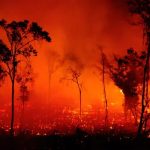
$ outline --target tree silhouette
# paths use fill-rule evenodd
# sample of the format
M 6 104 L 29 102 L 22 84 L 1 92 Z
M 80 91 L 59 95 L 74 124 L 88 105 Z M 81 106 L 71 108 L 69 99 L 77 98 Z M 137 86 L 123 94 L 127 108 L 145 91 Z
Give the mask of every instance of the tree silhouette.
M 133 49 L 129 49 L 128 48 L 127 53 L 125 56 L 121 57 L 114 56 L 114 60 L 116 63 L 109 66 L 109 73 L 111 78 L 114 82 L 122 91 L 124 95 L 125 99 L 125 103 L 124 105 L 126 114 L 129 109 L 131 111 L 134 117 L 136 122 L 137 122 L 137 110 L 138 102 L 140 91 L 140 86 L 142 85 L 143 77 L 143 69 L 145 62 L 146 57 L 146 53 L 143 51 L 139 54 Z
M 78 71 L 74 69 L 71 68 L 69 69 L 72 77 L 71 79 L 77 86 L 79 93 L 80 109 L 80 118 L 82 114 L 82 83 L 81 85 L 80 80 L 81 72 Z
M 145 42 L 147 54 L 146 60 L 144 68 L 143 85 L 142 94 L 141 105 L 142 105 L 141 109 L 141 113 L 139 126 L 138 128 L 137 137 L 140 137 L 142 135 L 143 127 L 144 124 L 147 119 L 145 120 L 146 115 L 147 117 L 146 109 L 147 111 L 149 103 L 148 90 L 149 72 L 149 68 L 150 46 L 150 0 L 128 0 L 129 11 L 134 15 L 138 15 L 140 19 L 140 22 L 143 26 L 144 35 L 145 39 L 146 42 Z
M 105 126 L 107 130 L 108 124 L 108 103 L 106 89 L 106 85 L 105 81 L 106 83 L 105 78 L 105 74 L 108 74 L 108 61 L 106 56 L 103 51 L 101 47 L 99 47 L 100 52 L 99 56 L 100 54 L 100 57 L 98 61 L 98 65 L 96 65 L 96 67 L 98 71 L 100 76 L 102 75 L 102 82 L 103 90 L 105 105 Z
M 102 76 L 103 90 L 105 102 L 105 125 L 107 129 L 108 123 L 108 104 L 106 91 L 105 80 L 105 76 L 106 70 L 105 72 L 106 68 L 106 64 L 107 62 L 105 54 L 102 52 L 101 51 L 101 56 L 102 70 Z
M 4 71 L 10 79 L 11 83 L 11 99 L 12 97 L 11 118 L 10 133 L 13 137 L 14 133 L 14 108 L 15 88 L 15 83 L 16 77 L 18 70 L 18 66 L 25 62 L 23 60 L 31 57 L 37 55 L 37 51 L 38 50 L 34 49 L 33 44 L 34 41 L 44 40 L 48 42 L 52 41 L 51 40 L 49 36 L 48 32 L 44 31 L 38 24 L 34 22 L 30 23 L 29 22 L 28 20 L 20 21 L 13 21 L 10 23 L 8 23 L 4 20 L 0 20 L 0 26 L 1 28 L 5 33 L 7 39 L 8 40 L 4 42 L 4 37 L 1 37 L 0 42 L 0 46 L 1 50 L 0 55 L 1 63 L 3 67 Z
M 21 67 L 17 70 L 19 70 L 16 76 L 16 80 L 19 85 L 19 89 L 20 93 L 19 100 L 21 100 L 22 106 L 21 116 L 21 120 L 20 123 L 23 128 L 24 121 L 24 117 L 25 103 L 29 100 L 30 92 L 30 88 L 29 88 L 32 84 L 34 81 L 34 77 L 33 70 L 31 65 L 30 60 L 26 59 L 26 62 L 23 64 L 26 66 L 19 66 Z
M 61 82 L 63 80 L 69 80 L 76 84 L 79 92 L 79 96 L 80 108 L 80 112 L 79 113 L 81 118 L 82 112 L 82 83 L 80 81 L 81 73 L 82 72 L 77 69 L 72 67 L 68 67 L 67 71 L 69 75 L 69 77 L 65 77 L 61 78 Z

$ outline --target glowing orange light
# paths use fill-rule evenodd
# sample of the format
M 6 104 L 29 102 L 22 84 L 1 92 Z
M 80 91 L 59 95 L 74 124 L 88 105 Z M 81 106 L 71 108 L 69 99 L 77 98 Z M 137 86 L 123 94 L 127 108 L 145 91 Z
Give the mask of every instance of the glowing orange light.
M 119 90 L 122 95 L 123 95 L 123 91 L 121 89 Z

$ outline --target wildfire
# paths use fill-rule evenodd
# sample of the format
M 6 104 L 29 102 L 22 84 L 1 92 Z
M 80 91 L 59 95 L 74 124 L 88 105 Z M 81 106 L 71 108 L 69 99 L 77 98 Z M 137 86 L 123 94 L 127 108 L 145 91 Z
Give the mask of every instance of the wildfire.
M 123 95 L 123 92 L 121 88 L 120 90 L 119 90 L 122 95 Z
M 147 111 L 148 114 L 150 114 L 150 108 L 148 108 Z

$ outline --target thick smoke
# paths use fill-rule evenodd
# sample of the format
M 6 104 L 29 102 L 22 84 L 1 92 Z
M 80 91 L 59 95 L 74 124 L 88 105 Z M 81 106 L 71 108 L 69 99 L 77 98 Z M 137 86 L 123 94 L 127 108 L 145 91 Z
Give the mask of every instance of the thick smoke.
M 48 87 L 49 75 L 49 61 L 53 66 L 52 60 L 59 61 L 57 69 L 52 78 L 52 84 L 51 82 L 53 97 L 50 99 L 58 105 L 57 100 L 61 103 L 64 102 L 72 104 L 72 99 L 76 102 L 76 90 L 73 85 L 68 86 L 59 84 L 59 80 L 64 72 L 64 68 L 68 65 L 72 65 L 84 71 L 83 72 L 82 80 L 85 88 L 83 90 L 84 103 L 99 102 L 102 98 L 101 82 L 91 72 L 93 64 L 97 63 L 99 56 L 97 57 L 98 45 L 102 47 L 105 54 L 110 55 L 115 53 L 120 54 L 124 53 L 128 48 L 132 47 L 140 49 L 142 48 L 142 32 L 140 27 L 130 25 L 128 21 L 130 16 L 128 12 L 125 0 L 41 0 L 0 0 L 0 18 L 3 18 L 9 21 L 16 20 L 28 19 L 32 21 L 36 21 L 46 30 L 50 33 L 52 39 L 52 43 L 48 45 L 44 43 L 40 43 L 38 47 L 39 51 L 39 55 L 33 62 L 34 72 L 36 72 L 37 76 L 32 99 L 33 103 L 44 103 L 49 91 Z M 108 83 L 107 88 L 109 94 L 108 98 L 110 97 L 112 101 L 116 102 L 117 92 L 112 93 L 112 89 L 116 90 L 112 83 Z M 4 88 L 9 88 L 5 86 Z

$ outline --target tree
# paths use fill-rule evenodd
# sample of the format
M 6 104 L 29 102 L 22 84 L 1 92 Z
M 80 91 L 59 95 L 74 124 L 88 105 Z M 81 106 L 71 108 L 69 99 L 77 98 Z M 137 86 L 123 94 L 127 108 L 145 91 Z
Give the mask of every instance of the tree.
M 34 22 L 31 23 L 30 24 L 28 20 L 20 21 L 13 21 L 10 23 L 8 23 L 4 20 L 0 20 L 0 26 L 2 30 L 3 32 L 4 30 L 7 39 L 8 40 L 4 42 L 5 37 L 1 37 L 0 42 L 0 46 L 1 50 L 0 55 L 0 60 L 3 67 L 4 71 L 10 79 L 11 83 L 11 100 L 12 104 L 11 111 L 11 118 L 10 133 L 13 137 L 14 133 L 14 109 L 15 87 L 15 83 L 16 77 L 18 70 L 18 66 L 25 62 L 23 60 L 37 55 L 37 51 L 38 50 L 34 49 L 33 44 L 34 41 L 44 40 L 48 42 L 52 41 L 51 40 L 48 32 L 43 30 L 38 24 Z
M 124 56 L 120 57 L 114 56 L 114 59 L 115 63 L 109 66 L 109 73 L 111 78 L 114 82 L 122 91 L 124 95 L 125 99 L 125 112 L 126 114 L 129 109 L 131 111 L 134 117 L 136 122 L 137 122 L 138 117 L 137 114 L 138 98 L 139 99 L 140 90 L 139 90 L 142 84 L 143 78 L 143 69 L 145 62 L 146 57 L 146 53 L 143 51 L 139 54 L 131 48 L 127 50 L 127 54 Z
M 24 64 L 24 66 L 22 66 L 17 70 L 19 70 L 16 76 L 16 80 L 19 85 L 19 89 L 20 93 L 19 100 L 20 100 L 22 104 L 21 118 L 20 123 L 22 128 L 23 127 L 24 121 L 24 117 L 25 103 L 29 100 L 30 92 L 30 86 L 33 84 L 34 80 L 34 76 L 33 71 L 30 60 L 26 59 L 25 61 L 26 61 Z
M 143 126 L 145 122 L 145 118 L 147 115 L 146 111 L 148 107 L 147 107 L 149 104 L 148 90 L 149 72 L 149 68 L 150 46 L 150 0 L 128 0 L 128 4 L 130 13 L 134 15 L 138 15 L 140 19 L 140 22 L 143 26 L 144 35 L 145 39 L 146 42 L 145 42 L 147 54 L 144 68 L 143 83 L 142 95 L 141 104 L 141 113 L 139 125 L 137 135 L 137 137 L 140 137 L 142 135 L 143 127 Z
M 77 69 L 72 67 L 69 67 L 67 70 L 70 77 L 65 77 L 60 80 L 69 80 L 75 83 L 77 86 L 79 93 L 79 100 L 80 108 L 80 112 L 79 113 L 81 118 L 82 112 L 82 83 L 80 81 L 81 73 L 82 72 Z
M 80 106 L 80 118 L 82 114 L 82 83 L 81 85 L 80 80 L 81 72 L 78 71 L 71 68 L 70 67 L 70 71 L 72 78 L 71 80 L 76 84 L 79 92 L 79 96 Z
M 106 57 L 104 53 L 102 52 L 101 51 L 101 56 L 102 70 L 102 76 L 103 90 L 105 102 L 105 125 L 107 128 L 108 122 L 108 104 L 106 92 L 105 80 L 105 76 L 106 70 L 105 72 L 106 68 L 105 70 L 106 65 L 105 67 L 106 63 L 105 65 L 106 61 Z
M 103 90 L 105 105 L 105 126 L 107 130 L 108 124 L 108 103 L 106 89 L 105 78 L 105 74 L 108 73 L 108 63 L 107 58 L 103 51 L 102 50 L 101 46 L 100 48 L 99 46 L 100 58 L 98 62 L 98 65 L 96 67 L 100 74 L 101 76 L 102 74 L 102 82 Z

